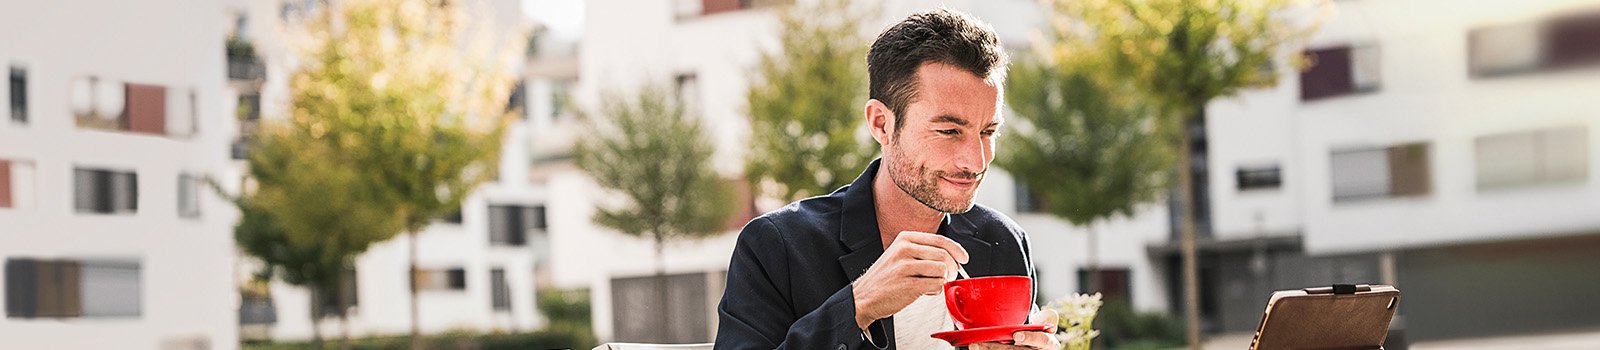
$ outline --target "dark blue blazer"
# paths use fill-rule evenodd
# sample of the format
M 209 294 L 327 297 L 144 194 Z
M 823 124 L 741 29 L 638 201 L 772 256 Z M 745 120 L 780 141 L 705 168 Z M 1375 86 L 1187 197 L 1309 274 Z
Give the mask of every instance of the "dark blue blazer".
M 876 344 L 867 341 L 855 322 L 852 283 L 883 253 L 873 198 L 873 179 L 878 173 L 881 160 L 874 160 L 853 183 L 830 194 L 801 200 L 751 220 L 739 235 L 727 274 L 726 288 L 719 306 L 719 323 L 714 348 L 718 349 L 893 349 L 893 317 L 878 320 L 868 327 Z M 967 250 L 972 258 L 964 268 L 970 276 L 1019 275 L 1036 277 L 1025 232 L 1009 218 L 985 206 L 976 205 L 967 213 L 946 215 L 937 233 L 953 239 Z

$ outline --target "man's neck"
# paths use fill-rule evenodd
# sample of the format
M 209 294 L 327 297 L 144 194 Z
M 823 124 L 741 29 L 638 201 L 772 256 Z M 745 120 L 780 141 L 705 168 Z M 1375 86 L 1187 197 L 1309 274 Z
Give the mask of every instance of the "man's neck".
M 945 215 L 923 204 L 910 196 L 893 182 L 888 171 L 888 165 L 885 161 L 873 181 L 873 198 L 877 222 L 882 246 L 886 249 L 902 231 L 910 231 L 936 233 Z

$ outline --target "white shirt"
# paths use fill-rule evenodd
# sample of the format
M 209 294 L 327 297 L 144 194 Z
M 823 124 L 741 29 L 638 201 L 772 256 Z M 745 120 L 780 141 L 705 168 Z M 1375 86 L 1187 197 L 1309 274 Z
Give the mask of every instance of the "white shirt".
M 931 337 L 931 333 L 954 330 L 954 324 L 948 313 L 943 293 L 933 295 L 924 295 L 919 297 L 904 309 L 894 315 L 894 336 L 896 347 L 900 349 L 953 349 L 950 344 L 942 340 Z

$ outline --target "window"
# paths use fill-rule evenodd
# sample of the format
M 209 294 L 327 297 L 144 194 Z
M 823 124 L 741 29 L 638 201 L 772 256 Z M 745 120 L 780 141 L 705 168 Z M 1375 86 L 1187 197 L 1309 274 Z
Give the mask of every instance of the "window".
M 192 136 L 198 132 L 198 102 L 197 93 L 191 89 L 186 92 L 181 90 L 169 90 L 167 97 L 169 106 L 186 106 L 185 110 L 177 112 L 178 116 L 167 120 L 165 133 L 169 135 L 187 137 Z
M 1241 190 L 1278 189 L 1281 185 L 1281 170 L 1278 164 L 1271 164 L 1269 165 L 1245 166 L 1239 167 L 1236 171 L 1236 176 L 1237 188 Z
M 572 82 L 568 81 L 554 81 L 550 84 L 551 90 L 551 96 L 550 100 L 551 106 L 550 112 L 552 121 L 559 121 L 567 114 L 567 106 L 569 102 L 569 90 Z
M 261 98 L 259 94 L 240 94 L 237 99 L 236 117 L 241 121 L 258 121 L 260 118 Z
M 15 206 L 12 192 L 13 182 L 12 178 L 11 161 L 0 158 L 0 208 L 14 208 Z
M 527 231 L 536 229 L 541 234 L 546 227 L 545 222 L 545 206 L 530 206 L 496 205 L 489 207 L 489 216 L 490 241 L 492 245 L 511 246 L 519 246 L 526 245 L 528 241 Z
M 518 80 L 509 95 L 506 108 L 507 112 L 514 112 L 518 114 L 519 119 L 527 119 L 528 115 L 526 105 L 526 80 Z
M 418 290 L 454 290 L 456 291 L 465 290 L 466 286 L 466 280 L 463 268 L 450 268 L 448 269 L 419 269 L 416 276 L 415 281 Z
M 337 317 L 343 311 L 359 305 L 359 299 L 358 276 L 356 270 L 348 267 L 344 271 L 340 290 L 335 290 L 328 288 L 324 288 L 317 291 L 319 304 L 313 304 L 313 313 L 325 317 Z
M 1431 190 L 1431 180 L 1429 168 L 1429 146 L 1425 143 L 1413 143 L 1383 148 L 1336 151 L 1331 154 L 1331 181 L 1333 198 L 1335 202 L 1367 199 L 1427 195 Z
M 75 207 L 78 213 L 116 214 L 130 214 L 137 211 L 138 194 L 136 173 L 130 172 L 123 172 L 106 170 L 86 169 L 74 169 Z
M 244 38 L 241 33 L 236 33 L 225 40 L 225 48 L 227 60 L 227 71 L 229 79 L 237 81 L 254 81 L 264 77 L 265 67 L 259 60 L 252 42 Z
M 1600 63 L 1600 41 L 1594 38 L 1600 38 L 1600 12 L 1577 13 L 1552 19 L 1546 25 L 1544 35 L 1545 44 L 1542 48 L 1546 66 L 1554 68 L 1562 68 L 1584 66 Z
M 7 259 L 5 268 L 6 312 L 8 318 L 130 317 L 141 316 L 141 290 L 140 263 L 132 261 L 89 261 L 22 259 Z
M 1557 183 L 1580 183 L 1588 179 L 1589 158 L 1588 133 L 1585 127 L 1579 126 L 1497 134 L 1478 137 L 1474 142 L 1476 186 L 1479 191 Z
M 111 130 L 115 130 L 162 135 L 167 135 L 167 92 L 165 87 L 154 85 L 112 82 L 94 77 L 88 77 L 75 81 L 72 88 L 72 105 L 78 127 Z
M 33 203 L 33 193 L 34 165 L 31 161 L 11 159 L 0 159 L 0 209 L 20 209 L 31 208 Z
M 675 81 L 677 102 L 683 107 L 684 111 L 692 115 L 700 113 L 700 89 L 696 74 L 692 73 L 684 73 L 676 76 Z
M 451 224 L 455 224 L 459 225 L 463 222 L 462 209 L 458 209 L 441 217 L 440 221 Z
M 1491 77 L 1535 70 L 1542 64 L 1542 53 L 1539 27 L 1531 23 L 1478 28 L 1469 33 L 1469 66 L 1473 77 Z
M 1380 84 L 1379 65 L 1379 52 L 1376 46 L 1341 46 L 1307 51 L 1307 55 L 1311 57 L 1313 65 L 1301 73 L 1301 101 L 1308 101 L 1377 90 Z
M 511 304 L 509 287 L 506 278 L 506 274 L 504 268 L 495 268 L 491 270 L 491 297 L 493 310 L 498 311 L 507 311 L 511 310 Z
M 1593 65 L 1600 62 L 1600 42 L 1593 39 L 1600 36 L 1600 12 L 1591 11 L 1564 15 L 1541 21 L 1490 26 L 1474 29 L 1469 35 L 1469 65 L 1473 77 L 1492 77 L 1540 71 Z
M 712 333 L 710 325 L 722 287 L 711 282 L 725 280 L 720 273 L 701 273 L 614 278 L 610 280 L 615 341 L 625 342 L 674 343 L 700 343 L 712 341 Z M 653 310 L 642 314 L 636 310 Z
M 1020 213 L 1035 213 L 1044 212 L 1047 210 L 1041 196 L 1024 182 L 1019 179 L 1015 183 L 1015 190 L 1016 210 Z
M 13 121 L 19 124 L 26 124 L 28 120 L 29 105 L 28 100 L 27 73 L 25 68 L 17 65 L 11 65 L 9 72 L 9 103 L 12 122 Z
M 1098 277 L 1088 269 L 1081 269 L 1077 270 L 1078 284 L 1078 292 L 1088 294 L 1097 292 L 1102 294 L 1104 301 L 1109 302 L 1117 300 L 1128 303 L 1131 289 L 1128 268 L 1121 268 L 1101 267 L 1098 272 Z M 1098 281 L 1098 286 L 1092 285 Z
M 193 175 L 185 173 L 178 176 L 178 191 L 177 195 L 178 201 L 178 206 L 177 210 L 180 217 L 185 218 L 197 218 L 200 216 L 199 193 L 199 188 L 203 187 L 201 179 Z

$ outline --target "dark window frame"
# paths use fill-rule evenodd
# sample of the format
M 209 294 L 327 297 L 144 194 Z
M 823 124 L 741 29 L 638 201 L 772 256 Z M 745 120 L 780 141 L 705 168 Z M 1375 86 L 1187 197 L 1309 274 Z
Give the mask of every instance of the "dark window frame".
M 1242 192 L 1251 191 L 1263 191 L 1276 190 L 1282 188 L 1282 170 L 1280 165 L 1276 163 L 1267 164 L 1237 167 L 1235 172 L 1236 178 L 1236 189 Z
M 17 64 L 13 64 L 9 67 L 8 84 L 8 104 L 12 121 L 19 124 L 29 124 L 29 117 L 28 80 L 26 67 Z
M 491 308 L 495 311 L 510 311 L 512 307 L 511 295 L 506 273 L 506 269 L 497 267 L 490 270 L 490 278 L 491 286 L 490 290 L 491 296 Z
M 139 194 L 138 177 L 137 172 L 84 167 L 74 167 L 74 204 L 75 212 L 81 214 L 122 215 L 132 215 L 138 213 Z M 123 177 L 127 191 L 126 195 L 127 203 L 118 203 L 118 177 Z M 78 176 L 91 176 L 88 189 L 83 187 L 85 183 L 79 180 Z M 87 198 L 82 195 L 83 190 L 91 192 Z

